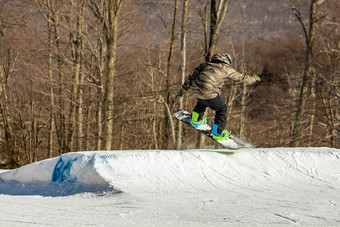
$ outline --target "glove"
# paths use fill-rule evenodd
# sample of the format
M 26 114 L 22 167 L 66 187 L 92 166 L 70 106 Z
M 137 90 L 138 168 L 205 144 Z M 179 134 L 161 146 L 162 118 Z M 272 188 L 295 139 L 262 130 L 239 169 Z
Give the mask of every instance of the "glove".
M 256 75 L 252 76 L 255 78 L 255 82 L 260 82 L 261 80 L 262 79 L 258 76 Z
M 177 102 L 177 100 L 181 97 L 182 97 L 185 92 L 181 89 L 177 94 L 175 97 L 175 102 Z

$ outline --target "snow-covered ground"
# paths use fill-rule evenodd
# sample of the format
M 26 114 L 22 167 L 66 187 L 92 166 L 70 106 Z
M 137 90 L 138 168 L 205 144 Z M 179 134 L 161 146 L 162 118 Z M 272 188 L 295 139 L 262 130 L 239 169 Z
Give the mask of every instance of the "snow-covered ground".
M 0 226 L 130 226 L 278 226 L 287 225 L 310 226 L 340 226 L 340 150 L 327 148 L 277 148 L 267 149 L 257 148 L 236 150 L 234 154 L 217 153 L 210 150 L 155 151 L 141 151 L 81 152 L 65 154 L 59 157 L 27 165 L 15 170 L 2 170 L 0 174 Z

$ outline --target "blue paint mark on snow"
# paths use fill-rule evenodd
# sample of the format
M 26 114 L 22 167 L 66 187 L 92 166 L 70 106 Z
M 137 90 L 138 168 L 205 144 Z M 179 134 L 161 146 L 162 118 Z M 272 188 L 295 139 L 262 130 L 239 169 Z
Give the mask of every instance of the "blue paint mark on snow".
M 55 166 L 54 171 L 52 175 L 52 181 L 55 182 L 57 181 L 62 182 L 66 180 L 69 181 L 73 181 L 73 182 L 77 180 L 76 176 L 72 178 L 70 171 L 72 166 L 73 162 L 77 160 L 77 158 L 72 159 L 65 161 L 61 156 Z
M 110 172 L 114 172 L 114 171 L 113 167 L 109 164 L 108 159 L 118 159 L 118 156 L 115 154 L 95 154 L 94 159 L 95 159 L 100 163 L 103 168 L 107 168 L 105 169 L 112 171 Z

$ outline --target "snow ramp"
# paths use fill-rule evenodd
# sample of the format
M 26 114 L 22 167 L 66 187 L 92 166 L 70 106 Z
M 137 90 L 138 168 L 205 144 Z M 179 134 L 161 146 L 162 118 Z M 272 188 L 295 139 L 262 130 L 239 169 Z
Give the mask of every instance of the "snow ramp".
M 290 190 L 293 192 L 299 189 L 306 190 L 313 188 L 319 190 L 332 189 L 336 194 L 340 189 L 340 150 L 327 148 L 276 148 L 268 149 L 255 148 L 238 150 L 233 153 L 219 153 L 212 150 L 202 150 L 158 151 L 154 150 L 146 151 L 105 151 L 68 153 L 61 156 L 27 165 L 17 169 L 0 172 L 0 194 L 68 195 L 83 192 L 96 192 L 105 191 L 134 193 L 147 192 L 189 192 L 222 190 L 232 192 L 252 190 L 262 190 L 267 191 L 284 189 L 285 193 Z

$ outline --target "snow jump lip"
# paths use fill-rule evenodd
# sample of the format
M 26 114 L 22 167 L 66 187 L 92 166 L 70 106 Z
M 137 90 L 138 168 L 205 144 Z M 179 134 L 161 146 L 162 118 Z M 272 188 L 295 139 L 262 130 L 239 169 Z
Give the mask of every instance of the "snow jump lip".
M 237 190 L 238 187 L 255 188 L 271 187 L 276 184 L 282 184 L 283 179 L 290 179 L 284 181 L 287 187 L 294 187 L 294 183 L 304 184 L 312 182 L 325 184 L 340 189 L 340 150 L 327 148 L 286 148 L 264 149 L 258 148 L 241 150 L 229 156 L 207 150 L 163 151 L 113 151 L 79 152 L 65 154 L 59 157 L 45 160 L 24 166 L 20 168 L 0 173 L 0 194 L 32 194 L 32 187 L 35 194 L 55 196 L 76 194 L 82 192 L 97 192 L 110 191 L 115 193 L 120 192 L 138 193 L 143 192 L 190 192 L 216 190 L 222 191 L 229 190 Z M 27 187 L 27 191 L 22 189 Z

